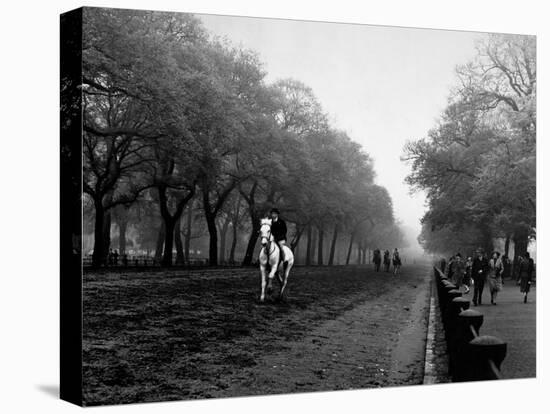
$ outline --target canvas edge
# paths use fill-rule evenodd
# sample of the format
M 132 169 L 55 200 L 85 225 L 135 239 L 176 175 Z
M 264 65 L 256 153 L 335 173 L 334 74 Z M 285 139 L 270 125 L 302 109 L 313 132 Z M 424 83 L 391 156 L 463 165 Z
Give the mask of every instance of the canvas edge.
M 82 73 L 82 23 L 83 9 L 79 8 L 60 15 L 60 398 L 71 403 L 83 406 L 82 383 L 82 259 L 81 249 L 82 227 L 82 99 L 81 95 Z

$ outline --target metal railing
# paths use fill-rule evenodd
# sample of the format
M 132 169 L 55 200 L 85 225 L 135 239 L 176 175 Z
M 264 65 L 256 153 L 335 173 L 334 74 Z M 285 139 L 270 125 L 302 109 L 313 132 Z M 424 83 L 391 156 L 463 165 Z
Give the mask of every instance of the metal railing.
M 470 301 L 463 297 L 457 286 L 450 282 L 445 274 L 438 268 L 434 266 L 434 278 L 444 327 L 449 359 L 449 374 L 454 382 L 501 379 L 500 367 L 506 355 L 507 343 L 493 336 L 480 335 L 480 329 L 483 323 L 483 314 L 470 308 Z

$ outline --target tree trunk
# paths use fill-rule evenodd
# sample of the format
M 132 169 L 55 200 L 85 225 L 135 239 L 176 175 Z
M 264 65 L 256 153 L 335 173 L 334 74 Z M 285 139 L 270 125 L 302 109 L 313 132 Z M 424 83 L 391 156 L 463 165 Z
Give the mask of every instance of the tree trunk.
M 259 232 L 261 227 L 260 222 L 261 215 L 260 210 L 260 206 L 257 205 L 255 197 L 259 182 L 255 181 L 249 191 L 250 192 L 245 192 L 242 188 L 238 190 L 248 205 L 248 210 L 251 226 L 251 231 L 242 264 L 244 266 L 248 266 L 252 264 L 253 255 L 257 240 L 259 236 Z
M 217 228 L 215 220 L 215 215 L 205 210 L 205 216 L 209 233 L 209 266 L 218 266 L 218 250 L 217 252 L 218 244 L 218 235 Z
M 334 264 L 334 259 L 336 246 L 338 234 L 338 226 L 339 225 L 335 224 L 331 244 L 328 265 L 330 266 Z
M 195 194 L 195 186 L 192 187 L 186 196 L 182 197 L 176 199 L 174 213 L 170 213 L 169 208 L 169 200 L 167 194 L 167 186 L 163 184 L 157 187 L 158 191 L 158 197 L 160 211 L 165 227 L 165 231 L 164 254 L 162 260 L 162 266 L 169 267 L 172 265 L 173 255 L 174 232 L 176 227 L 176 222 L 180 219 L 185 207 Z M 179 229 L 178 231 L 178 238 L 179 236 Z
M 103 238 L 104 224 L 105 213 L 101 200 L 94 200 L 95 210 L 94 237 L 94 248 L 92 256 L 92 267 L 97 268 L 101 266 L 104 262 L 104 236 Z
M 346 265 L 349 265 L 352 251 L 353 244 L 355 236 L 355 234 L 353 233 L 351 233 L 350 238 L 348 250 L 346 260 Z
M 220 245 L 219 260 L 221 264 L 224 264 L 226 259 L 225 260 L 226 244 L 226 238 L 230 220 L 229 220 L 228 216 L 224 221 L 224 223 L 220 230 Z
M 179 265 L 183 265 L 185 262 L 185 257 L 183 249 L 183 245 L 181 237 L 181 216 L 176 222 L 175 226 L 174 235 L 174 241 L 176 249 L 176 264 Z
M 110 210 L 107 210 L 104 215 L 103 232 L 103 261 L 106 262 L 108 256 L 109 248 L 110 250 L 111 234 L 110 236 L 112 218 Z
M 230 264 L 235 264 L 235 254 L 238 238 L 238 228 L 240 212 L 241 198 L 237 196 L 237 201 L 234 215 L 232 221 L 232 239 L 230 251 L 229 260 Z
M 172 267 L 173 251 L 174 234 L 175 226 L 175 220 L 172 218 L 165 218 L 165 224 L 164 253 L 162 259 L 162 267 Z
M 156 246 L 154 258 L 155 262 L 161 262 L 162 258 L 164 242 L 165 238 L 165 224 L 163 220 L 159 229 Z
M 323 255 L 324 235 L 324 228 L 319 226 L 318 231 L 318 257 L 317 264 L 319 265 L 323 265 Z
M 235 261 L 235 255 L 238 238 L 237 225 L 233 223 L 232 235 L 231 248 L 230 246 L 229 263 L 234 265 Z
M 312 235 L 311 252 L 311 256 L 310 254 L 311 259 L 311 263 L 312 265 L 316 264 L 316 250 L 318 237 L 318 233 L 315 228 L 312 227 Z
M 187 219 L 185 234 L 184 256 L 189 262 L 190 254 L 190 243 L 192 234 L 193 214 L 193 204 L 194 204 L 193 200 L 191 200 L 188 206 Z
M 296 250 L 298 246 L 302 235 L 304 230 L 304 227 L 299 227 L 297 224 L 296 226 L 296 232 L 294 238 L 291 242 L 290 244 L 290 248 L 292 251 Z
M 484 225 L 481 227 L 482 241 L 482 246 L 485 251 L 489 256 L 493 251 L 494 249 L 492 233 L 488 225 Z
M 307 238 L 306 257 L 305 262 L 306 266 L 307 266 L 311 265 L 311 261 L 312 251 L 311 253 L 312 247 L 312 236 L 313 238 L 312 230 L 312 226 L 308 224 L 307 234 Z
M 210 237 L 209 238 L 209 266 L 218 266 L 218 233 L 216 223 L 216 218 L 223 206 L 227 198 L 236 186 L 236 181 L 233 181 L 227 185 L 225 187 L 222 191 L 216 191 L 217 195 L 217 200 L 212 203 L 210 197 L 210 190 L 206 177 L 203 177 L 202 193 L 203 197 L 203 209 Z
M 126 236 L 127 224 L 128 222 L 126 216 L 119 221 L 119 253 L 121 256 L 125 254 L 126 250 Z
M 249 213 L 251 225 L 251 231 L 245 254 L 242 264 L 244 266 L 251 266 L 252 262 L 254 251 L 259 234 L 260 228 L 260 218 L 256 211 L 255 211 L 254 207 L 249 208 Z

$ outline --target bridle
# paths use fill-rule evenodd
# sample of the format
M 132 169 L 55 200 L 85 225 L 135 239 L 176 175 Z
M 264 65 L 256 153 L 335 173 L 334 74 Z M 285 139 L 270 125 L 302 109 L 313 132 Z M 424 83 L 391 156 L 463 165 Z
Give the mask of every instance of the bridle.
M 266 223 L 265 223 L 260 227 L 266 226 L 270 227 L 269 228 L 267 235 L 268 236 L 260 236 L 263 237 L 261 238 L 266 237 L 267 241 L 266 245 L 264 248 L 265 251 L 268 259 L 273 252 L 271 249 L 271 247 L 272 239 L 271 241 L 272 236 L 271 225 Z

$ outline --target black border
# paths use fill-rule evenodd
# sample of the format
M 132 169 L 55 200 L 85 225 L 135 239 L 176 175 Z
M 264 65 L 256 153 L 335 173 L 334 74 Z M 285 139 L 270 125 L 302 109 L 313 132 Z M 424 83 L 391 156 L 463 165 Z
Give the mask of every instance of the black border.
M 82 100 L 81 92 L 82 78 L 82 23 L 83 9 L 81 8 L 60 15 L 60 195 L 60 399 L 82 406 L 83 401 L 82 392 L 82 255 L 81 251 L 82 225 Z

